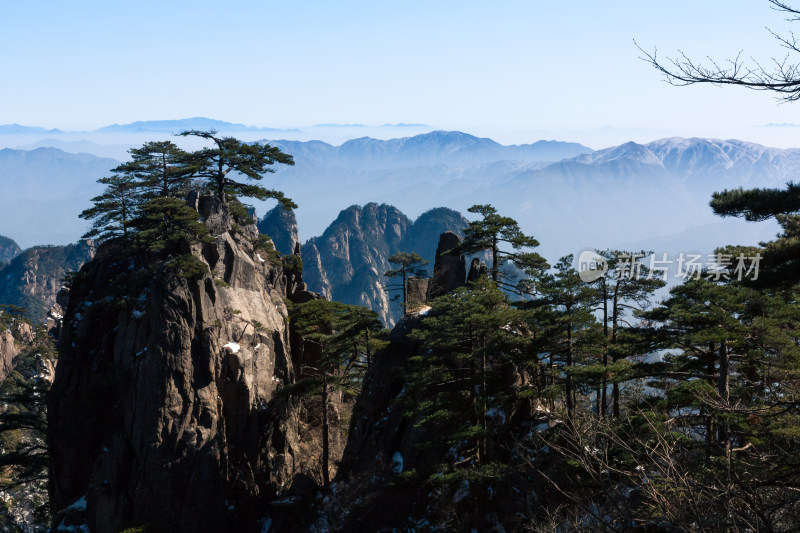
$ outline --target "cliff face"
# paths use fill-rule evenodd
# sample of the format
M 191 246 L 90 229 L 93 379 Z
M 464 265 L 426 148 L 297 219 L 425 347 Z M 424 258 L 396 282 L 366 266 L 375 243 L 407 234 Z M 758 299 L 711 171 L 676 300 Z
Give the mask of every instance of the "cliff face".
M 19 321 L 13 321 L 6 326 L 0 327 L 0 382 L 4 380 L 14 369 L 14 359 L 21 350 L 32 345 L 34 341 L 34 332 L 32 327 L 28 323 Z
M 437 208 L 425 213 L 412 223 L 402 212 L 391 206 L 371 203 L 362 207 L 353 206 L 343 211 L 321 236 L 310 239 L 302 248 L 302 256 L 304 267 L 304 277 L 310 289 L 332 299 L 351 304 L 363 305 L 376 311 L 385 323 L 392 325 L 401 317 L 402 309 L 384 289 L 386 282 L 385 271 L 395 268 L 387 261 L 390 256 L 400 251 L 415 252 L 430 262 L 427 269 L 432 270 L 439 235 L 449 230 L 463 236 L 463 228 L 467 226 L 467 220 L 457 212 L 446 208 Z
M 26 309 L 30 318 L 36 322 L 40 322 L 44 320 L 48 312 L 55 303 L 57 294 L 63 285 L 63 281 L 67 273 L 77 271 L 94 256 L 95 248 L 91 241 L 81 241 L 75 244 L 66 246 L 39 246 L 28 249 L 20 253 L 7 265 L 0 270 L 0 303 L 17 305 Z
M 411 223 L 407 217 L 394 207 L 371 203 L 363 207 L 353 206 L 341 212 L 337 219 L 326 230 L 322 236 L 310 239 L 301 250 L 304 267 L 304 278 L 311 289 L 331 299 L 351 304 L 365 305 L 378 312 L 384 321 L 390 321 L 394 315 L 391 308 L 390 297 L 383 289 L 383 275 L 390 267 L 387 259 L 394 251 L 398 250 Z
M 285 298 L 306 297 L 298 276 L 262 259 L 250 243 L 257 234 L 254 225 L 234 233 L 224 206 L 213 205 L 200 208 L 216 241 L 191 250 L 209 268 L 207 273 L 194 280 L 183 279 L 161 264 L 129 294 L 109 295 L 109 289 L 131 265 L 117 261 L 114 249 L 102 246 L 95 260 L 85 266 L 71 288 L 61 336 L 61 351 L 49 402 L 51 505 L 55 512 L 72 505 L 71 510 L 56 515 L 56 525 L 76 509 L 83 511 L 90 530 L 103 533 L 134 525 L 156 524 L 170 531 L 257 531 L 260 518 L 266 520 L 267 501 L 290 484 L 294 475 L 303 471 L 304 462 L 299 441 L 296 405 L 275 392 L 295 378 Z

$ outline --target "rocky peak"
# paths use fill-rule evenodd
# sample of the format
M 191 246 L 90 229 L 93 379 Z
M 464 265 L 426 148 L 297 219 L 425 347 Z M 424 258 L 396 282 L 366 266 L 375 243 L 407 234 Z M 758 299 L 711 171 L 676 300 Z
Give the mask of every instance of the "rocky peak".
M 384 288 L 384 273 L 392 268 L 387 259 L 399 249 L 411 223 L 405 215 L 392 206 L 371 203 L 363 207 L 353 206 L 341 212 L 337 220 L 328 227 L 322 236 L 310 239 L 301 249 L 304 268 L 304 277 L 310 289 L 328 298 L 352 304 L 364 305 L 377 311 L 384 321 L 392 322 L 396 313 Z
M 113 532 L 123 527 L 157 525 L 172 531 L 255 531 L 259 519 L 268 520 L 268 501 L 290 486 L 293 478 L 313 466 L 300 442 L 297 404 L 277 392 L 295 379 L 294 361 L 285 300 L 305 295 L 299 275 L 261 257 L 254 248 L 255 227 L 238 228 L 231 222 L 227 207 L 208 197 L 200 197 L 196 205 L 215 241 L 192 247 L 192 253 L 208 267 L 206 273 L 190 280 L 179 276 L 164 263 L 153 265 L 152 274 L 132 285 L 118 282 L 130 269 L 126 261 L 120 261 L 112 243 L 102 246 L 94 260 L 85 265 L 73 283 L 64 314 L 60 356 L 49 400 L 51 502 L 57 525 L 70 517 L 70 509 L 79 504 L 90 531 Z
M 453 251 L 461 242 L 461 238 L 455 233 L 449 231 L 441 234 L 439 240 L 436 253 L 433 275 L 428 291 L 429 300 L 443 295 L 465 285 L 466 275 L 465 255 Z
M 296 248 L 299 244 L 299 234 L 296 217 L 294 211 L 284 208 L 280 203 L 266 214 L 263 218 L 258 221 L 258 229 L 261 234 L 269 236 L 272 240 L 276 250 L 281 253 L 287 255 L 296 254 Z
M 460 235 L 469 222 L 459 213 L 448 208 L 436 208 L 420 215 L 413 223 L 401 212 L 392 206 L 372 204 L 363 207 L 353 206 L 342 212 L 320 237 L 310 239 L 302 248 L 302 258 L 304 266 L 304 277 L 309 288 L 329 298 L 352 304 L 364 305 L 376 311 L 386 324 L 392 325 L 401 318 L 402 307 L 391 301 L 392 296 L 384 290 L 386 281 L 384 273 L 394 267 L 387 261 L 390 256 L 400 251 L 413 252 L 429 261 L 430 267 L 434 266 L 437 240 L 442 232 L 451 231 Z M 424 302 L 427 289 L 426 281 L 417 280 L 411 298 L 420 298 Z

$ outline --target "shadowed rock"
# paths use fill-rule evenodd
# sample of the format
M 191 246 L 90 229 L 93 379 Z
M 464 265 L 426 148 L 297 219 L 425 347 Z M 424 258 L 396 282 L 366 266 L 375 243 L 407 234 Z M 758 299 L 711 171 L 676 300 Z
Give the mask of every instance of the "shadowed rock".
M 477 258 L 473 258 L 471 262 L 470 268 L 467 277 L 467 282 L 472 282 L 476 281 L 479 277 L 480 265 L 480 260 Z
M 441 296 L 465 285 L 466 271 L 465 258 L 463 254 L 451 251 L 461 243 L 461 239 L 457 234 L 448 231 L 441 234 L 436 252 L 433 276 L 428 291 L 428 301 Z
M 410 312 L 426 304 L 427 302 L 427 295 L 429 287 L 430 278 L 424 278 L 412 277 L 408 279 L 408 308 Z

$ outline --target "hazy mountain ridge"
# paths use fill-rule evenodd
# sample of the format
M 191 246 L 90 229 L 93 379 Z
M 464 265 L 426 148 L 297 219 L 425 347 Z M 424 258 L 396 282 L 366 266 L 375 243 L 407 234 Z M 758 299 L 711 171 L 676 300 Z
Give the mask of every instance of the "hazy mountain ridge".
M 458 131 L 435 131 L 430 133 L 390 140 L 383 140 L 366 137 L 354 139 L 337 146 L 319 141 L 306 142 L 282 140 L 263 141 L 277 146 L 294 155 L 296 159 L 315 163 L 324 162 L 329 166 L 359 169 L 374 169 L 410 166 L 443 164 L 460 167 L 506 160 L 533 162 L 555 161 L 592 151 L 581 144 L 555 141 L 540 141 L 530 144 L 505 146 L 487 138 L 481 138 Z
M 10 261 L 20 253 L 21 249 L 17 243 L 13 239 L 0 235 L 0 269 L 6 263 Z
M 91 198 L 102 192 L 103 187 L 95 181 L 109 174 L 109 170 L 120 163 L 114 159 L 97 157 L 90 154 L 71 154 L 55 148 L 38 148 L 30 151 L 6 149 L 0 150 L 0 186 L 4 192 L 0 200 L 0 232 L 13 235 L 23 248 L 41 244 L 62 244 L 75 242 L 85 231 L 89 224 L 78 218 L 78 214 L 91 205 Z
M 22 135 L 45 134 L 65 133 L 61 130 L 57 129 L 50 129 L 34 126 L 27 126 L 14 123 L 10 124 L 4 124 L 0 125 L 0 135 Z
M 120 159 L 123 160 L 127 158 L 130 147 L 124 144 L 102 144 L 85 140 L 65 140 L 54 138 L 47 138 L 32 143 L 15 147 L 18 150 L 34 150 L 38 148 L 55 148 L 71 154 L 90 154 L 97 157 L 104 158 Z
M 234 123 L 203 117 L 194 117 L 185 119 L 140 121 L 124 124 L 114 124 L 96 129 L 95 133 L 139 133 L 144 132 L 177 133 L 181 131 L 191 129 L 225 131 L 294 131 L 294 129 L 287 129 L 264 127 L 249 126 L 239 123 Z
M 578 145 L 542 142 L 518 146 L 507 146 L 459 132 L 435 132 L 385 141 L 368 138 L 354 139 L 338 146 L 320 141 L 277 141 L 273 143 L 294 156 L 296 166 L 277 168 L 277 173 L 265 177 L 264 183 L 287 194 L 301 206 L 296 211 L 301 239 L 320 234 L 345 206 L 373 202 L 390 204 L 413 217 L 442 204 L 462 212 L 475 203 L 491 203 L 507 215 L 517 218 L 526 232 L 536 235 L 550 260 L 581 247 L 602 247 L 662 237 L 661 242 L 675 242 L 671 236 L 686 235 L 686 230 L 717 224 L 720 231 L 749 242 L 771 237 L 775 228 L 765 225 L 745 225 L 715 217 L 707 205 L 713 191 L 740 186 L 781 186 L 800 172 L 800 149 L 783 150 L 737 140 L 669 138 L 645 144 L 629 143 L 553 162 L 521 160 L 525 157 L 555 157 L 553 149 L 584 150 Z M 117 160 L 96 158 L 88 154 L 72 155 L 53 149 L 42 148 L 30 151 L 0 150 L 0 180 L 6 193 L 0 203 L 0 232 L 11 234 L 25 247 L 45 242 L 62 244 L 76 241 L 89 225 L 76 216 L 102 188 L 94 182 L 118 164 Z M 711 249 L 720 243 L 699 237 L 685 245 L 692 249 Z M 267 212 L 275 204 L 253 201 L 259 213 Z

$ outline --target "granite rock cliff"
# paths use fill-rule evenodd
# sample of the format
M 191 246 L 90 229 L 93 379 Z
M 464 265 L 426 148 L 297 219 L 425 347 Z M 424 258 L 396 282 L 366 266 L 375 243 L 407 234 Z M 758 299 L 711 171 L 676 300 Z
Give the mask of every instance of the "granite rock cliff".
M 268 518 L 269 502 L 288 487 L 308 465 L 299 431 L 297 404 L 277 391 L 295 378 L 291 333 L 287 318 L 287 300 L 308 297 L 298 273 L 262 258 L 253 245 L 258 230 L 253 226 L 239 228 L 231 222 L 227 208 L 210 198 L 199 198 L 199 210 L 215 240 L 190 250 L 207 268 L 205 274 L 186 280 L 162 262 L 152 266 L 150 275 L 120 286 L 118 278 L 133 270 L 127 261 L 120 261 L 112 243 L 100 248 L 95 259 L 83 267 L 73 282 L 64 316 L 59 361 L 49 401 L 51 502 L 56 525 L 69 523 L 77 510 L 92 532 L 115 532 L 125 527 L 155 525 L 174 531 L 257 531 Z M 122 287 L 117 293 L 109 292 L 112 286 Z

